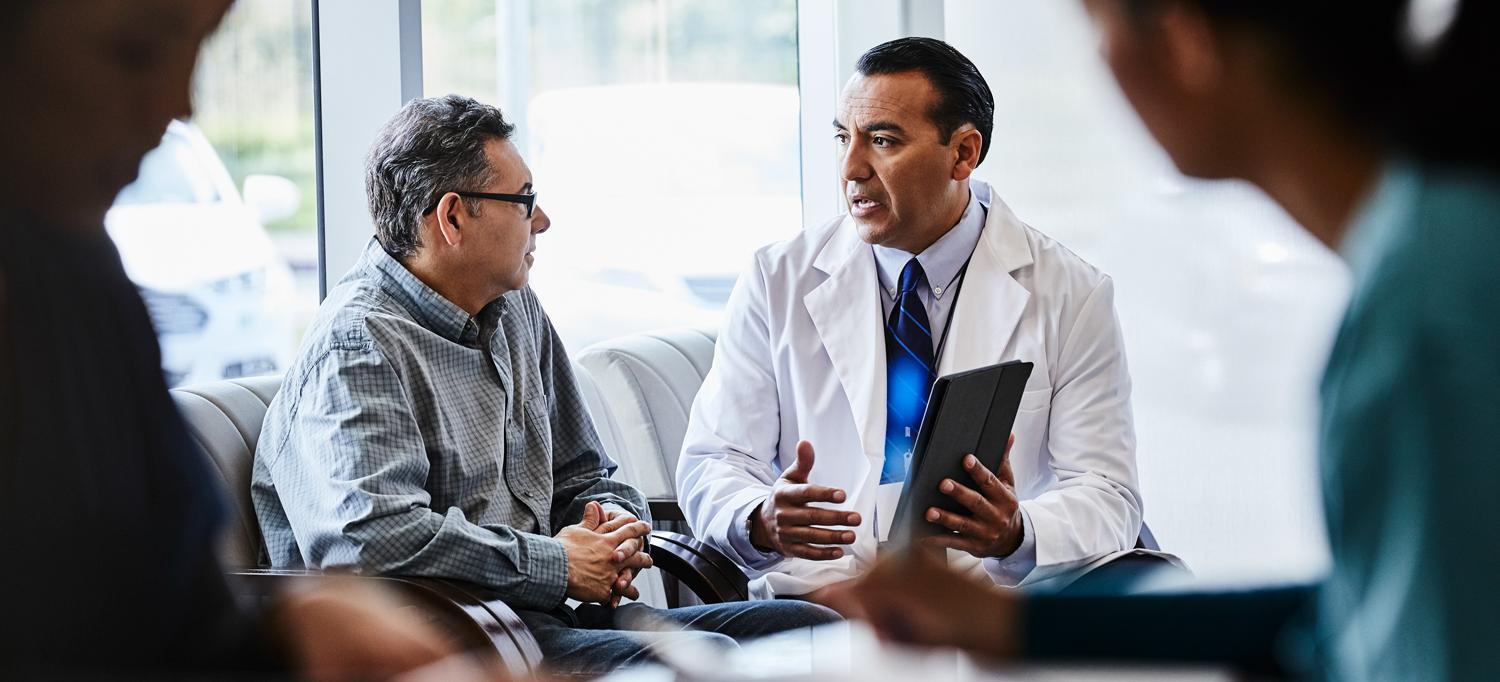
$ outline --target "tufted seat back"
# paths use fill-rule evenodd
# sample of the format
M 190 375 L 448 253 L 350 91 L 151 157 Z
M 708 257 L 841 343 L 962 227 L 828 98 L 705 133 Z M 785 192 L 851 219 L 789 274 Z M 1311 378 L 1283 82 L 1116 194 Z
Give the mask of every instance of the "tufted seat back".
M 250 496 L 251 472 L 255 449 L 267 408 L 280 386 L 281 376 L 267 376 L 211 382 L 173 389 L 171 393 L 192 437 L 213 463 L 224 491 L 228 492 L 233 512 L 220 555 L 227 566 L 234 568 L 253 568 L 263 565 L 262 542 Z
M 621 464 L 618 476 L 653 499 L 675 499 L 675 472 L 688 421 L 690 407 L 713 361 L 715 334 L 709 330 L 675 329 L 626 336 L 595 344 L 578 354 L 576 364 L 582 367 L 591 385 L 584 388 L 585 397 L 607 451 Z

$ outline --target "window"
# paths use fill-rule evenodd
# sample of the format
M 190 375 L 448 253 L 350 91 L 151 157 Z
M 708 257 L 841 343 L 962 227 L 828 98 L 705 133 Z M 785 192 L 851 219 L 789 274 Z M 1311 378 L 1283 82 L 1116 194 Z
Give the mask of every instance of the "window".
M 1200 575 L 1309 577 L 1329 565 L 1315 470 L 1316 385 L 1348 287 L 1343 266 L 1264 196 L 1245 184 L 1195 182 L 1180 175 L 1144 130 L 1103 64 L 1082 5 L 1024 0 L 947 1 L 946 39 L 975 62 L 994 91 L 997 103 L 992 149 L 977 174 L 990 181 L 1021 219 L 1052 236 L 1112 276 L 1130 363 L 1146 517 L 1165 547 L 1182 555 Z
M 533 171 L 553 228 L 539 238 L 531 282 L 570 350 L 632 331 L 688 325 L 717 326 L 733 283 L 758 246 L 794 235 L 801 227 L 796 8 L 794 0 L 748 0 L 729 4 L 712 0 L 432 0 L 422 5 L 424 90 L 428 97 L 456 92 L 499 106 L 519 126 L 517 142 Z
M 194 83 L 195 115 L 191 121 L 172 123 L 158 148 L 145 157 L 137 180 L 121 192 L 105 223 L 129 274 L 147 302 L 162 348 L 164 371 L 170 385 L 285 371 L 299 336 L 318 303 L 312 99 L 311 4 L 308 0 L 239 0 L 204 47 Z

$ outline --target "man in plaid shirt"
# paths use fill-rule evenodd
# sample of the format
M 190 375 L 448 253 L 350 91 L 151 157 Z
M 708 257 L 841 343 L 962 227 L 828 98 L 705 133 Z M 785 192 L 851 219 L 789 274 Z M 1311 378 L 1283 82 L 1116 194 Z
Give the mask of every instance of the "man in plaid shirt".
M 649 565 L 647 504 L 639 491 L 608 478 L 613 469 L 581 400 L 565 350 L 527 282 L 536 238 L 551 222 L 538 204 L 530 173 L 509 137 L 514 129 L 496 108 L 453 95 L 411 102 L 384 127 L 367 160 L 366 189 L 376 234 L 358 263 L 327 296 L 266 418 L 255 459 L 252 492 L 270 564 L 280 568 L 350 569 L 368 573 L 431 576 L 464 580 L 495 589 L 527 622 L 554 672 L 597 674 L 649 656 L 628 630 L 627 614 L 651 608 L 637 604 L 616 608 L 621 597 L 638 597 L 631 580 Z M 832 612 L 803 602 L 760 602 L 656 610 L 654 615 L 726 642 L 837 619 Z M 571 598 L 585 604 L 574 610 L 564 603 Z

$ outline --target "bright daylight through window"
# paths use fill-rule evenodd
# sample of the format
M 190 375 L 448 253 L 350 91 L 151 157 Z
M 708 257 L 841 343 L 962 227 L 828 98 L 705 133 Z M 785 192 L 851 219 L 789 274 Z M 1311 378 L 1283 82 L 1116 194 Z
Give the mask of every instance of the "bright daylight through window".
M 424 87 L 427 96 L 461 93 L 498 106 L 519 126 L 517 142 L 535 174 L 538 192 L 554 226 L 539 238 L 532 283 L 570 350 L 625 333 L 663 327 L 716 326 L 734 281 L 758 246 L 794 235 L 801 227 L 797 76 L 796 3 L 792 0 L 428 0 L 422 4 Z

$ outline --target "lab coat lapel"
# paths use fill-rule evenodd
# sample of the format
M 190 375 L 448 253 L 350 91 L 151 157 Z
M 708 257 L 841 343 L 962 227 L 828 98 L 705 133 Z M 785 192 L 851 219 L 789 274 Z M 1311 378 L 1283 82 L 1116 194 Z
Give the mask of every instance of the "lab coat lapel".
M 883 456 L 882 444 L 885 427 L 885 352 L 880 300 L 873 256 L 867 244 L 860 239 L 851 218 L 846 217 L 814 262 L 814 267 L 829 275 L 828 279 L 805 295 L 804 303 L 831 361 L 853 412 L 853 418 L 867 457 L 874 463 L 877 456 Z
M 1029 244 L 1019 222 L 1004 203 L 997 198 L 991 201 L 987 214 L 986 224 L 965 275 L 947 335 L 946 346 L 939 361 L 939 374 L 944 375 L 991 364 L 1007 359 L 1002 357 L 1028 304 L 1030 292 L 1012 277 L 1013 272 L 1033 263 Z M 976 192 L 985 191 L 994 196 L 987 185 L 975 186 Z

